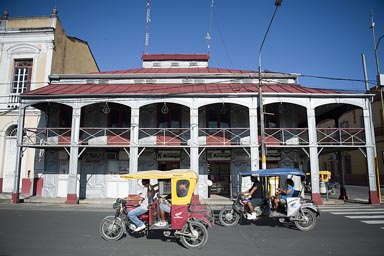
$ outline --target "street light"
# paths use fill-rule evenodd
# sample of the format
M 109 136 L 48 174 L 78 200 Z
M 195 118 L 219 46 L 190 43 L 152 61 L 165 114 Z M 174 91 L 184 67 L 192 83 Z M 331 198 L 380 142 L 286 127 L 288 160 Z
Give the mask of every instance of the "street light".
M 382 134 L 384 134 L 384 106 L 383 93 L 382 88 L 384 84 L 381 78 L 379 61 L 378 58 L 377 49 L 381 40 L 384 36 L 384 35 L 380 36 L 376 44 L 375 29 L 375 25 L 373 17 L 373 12 L 371 15 L 371 24 L 370 29 L 371 27 L 372 32 L 374 47 L 374 51 L 376 64 L 377 78 L 378 88 L 380 91 L 381 107 L 382 127 Z M 379 171 L 377 157 L 377 152 L 375 157 L 376 173 L 376 179 L 378 192 L 379 200 L 381 201 L 380 177 L 380 173 Z
M 259 51 L 258 59 L 259 63 L 258 69 L 259 81 L 259 101 L 260 107 L 259 105 L 260 113 L 260 122 L 261 144 L 261 148 L 262 158 L 261 156 L 262 164 L 262 169 L 266 169 L 266 154 L 265 139 L 265 135 L 264 114 L 263 100 L 262 89 L 262 84 L 261 63 L 261 57 L 262 49 L 269 31 L 270 29 L 275 16 L 278 8 L 282 4 L 282 0 L 276 0 L 275 3 L 275 9 L 271 19 L 269 23 L 268 27 L 261 44 Z

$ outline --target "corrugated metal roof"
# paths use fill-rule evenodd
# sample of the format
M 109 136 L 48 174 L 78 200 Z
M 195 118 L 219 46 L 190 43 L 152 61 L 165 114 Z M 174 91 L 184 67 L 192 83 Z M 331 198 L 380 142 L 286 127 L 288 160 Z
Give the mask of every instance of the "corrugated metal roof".
M 225 94 L 248 93 L 258 93 L 258 84 L 248 83 L 243 84 L 239 83 L 235 83 L 185 84 L 178 83 L 176 84 L 171 83 L 159 84 L 146 84 L 141 84 L 53 84 L 34 90 L 26 92 L 21 96 L 36 95 L 58 95 L 62 96 L 67 95 L 76 95 L 80 96 L 93 95 L 114 95 L 118 94 L 131 95 L 136 95 L 183 94 Z M 263 93 L 277 93 L 300 94 L 334 94 L 339 92 L 331 90 L 318 89 L 302 87 L 297 84 L 266 84 L 262 86 Z

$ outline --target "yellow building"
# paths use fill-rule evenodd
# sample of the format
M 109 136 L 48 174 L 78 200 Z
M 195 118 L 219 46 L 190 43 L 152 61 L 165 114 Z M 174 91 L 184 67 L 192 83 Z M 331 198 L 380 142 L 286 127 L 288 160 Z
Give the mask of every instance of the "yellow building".
M 6 10 L 0 18 L 0 85 L 0 140 L 0 192 L 10 192 L 14 190 L 16 162 L 15 163 L 17 147 L 16 137 L 19 115 L 19 95 L 28 91 L 37 89 L 46 86 L 49 82 L 48 76 L 55 73 L 79 73 L 98 72 L 99 68 L 86 41 L 66 35 L 57 15 L 57 10 L 53 9 L 51 16 L 35 17 L 23 17 L 11 18 Z M 39 162 L 39 150 L 30 148 L 24 152 L 21 164 L 21 179 L 23 184 L 23 192 L 28 193 L 33 189 L 32 185 L 37 177 L 34 171 L 45 168 Z M 38 109 L 25 111 L 25 124 L 37 127 L 47 118 Z

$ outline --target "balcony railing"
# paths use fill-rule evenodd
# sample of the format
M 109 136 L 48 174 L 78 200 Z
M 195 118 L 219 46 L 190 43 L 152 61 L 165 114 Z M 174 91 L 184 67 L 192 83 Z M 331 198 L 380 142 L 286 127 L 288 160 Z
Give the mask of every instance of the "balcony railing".
M 251 146 L 250 133 L 250 128 L 198 128 L 198 137 L 196 142 L 198 146 L 208 146 L 247 147 Z M 164 147 L 181 146 L 189 146 L 192 144 L 191 139 L 191 129 L 187 128 L 139 128 L 139 137 L 138 146 L 147 147 L 166 146 Z M 82 127 L 79 131 L 79 141 L 74 145 L 85 146 L 131 146 L 131 130 L 128 128 L 86 128 Z M 365 145 L 365 128 L 316 128 L 318 145 L 323 146 L 358 146 Z M 24 128 L 24 135 L 23 146 L 71 146 L 71 128 Z M 284 147 L 305 146 L 309 146 L 309 137 L 307 128 L 265 128 L 265 139 L 267 147 Z M 259 135 L 259 145 L 261 140 Z
M 212 145 L 223 146 L 244 145 L 251 145 L 250 136 L 250 128 L 199 128 L 198 137 L 198 145 Z
M 266 128 L 265 131 L 265 138 L 266 144 L 267 146 L 280 145 L 290 146 L 295 145 L 307 145 L 309 144 L 308 133 L 308 129 L 306 128 Z
M 363 145 L 366 143 L 365 138 L 365 128 L 317 128 L 317 139 L 319 145 L 331 145 L 354 146 Z
M 190 137 L 190 128 L 139 128 L 139 146 L 174 146 L 187 145 L 189 141 Z

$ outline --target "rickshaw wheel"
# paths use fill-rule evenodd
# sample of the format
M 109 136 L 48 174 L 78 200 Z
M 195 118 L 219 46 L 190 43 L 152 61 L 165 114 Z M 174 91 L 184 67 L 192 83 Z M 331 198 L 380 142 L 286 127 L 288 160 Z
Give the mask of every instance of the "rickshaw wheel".
M 316 217 L 314 213 L 311 210 L 307 209 L 302 209 L 303 214 L 300 212 L 298 213 L 297 218 L 299 220 L 295 221 L 295 224 L 296 226 L 299 230 L 304 231 L 308 231 L 314 228 L 316 224 Z
M 108 216 L 104 218 L 100 224 L 100 234 L 104 240 L 119 240 L 124 234 L 124 229 L 123 222 L 118 218 L 113 217 L 115 216 Z
M 181 241 L 182 245 L 189 249 L 197 249 L 201 248 L 205 245 L 208 240 L 208 232 L 206 228 L 202 223 L 195 221 L 189 221 L 191 222 L 185 224 L 181 231 L 182 234 L 186 234 L 186 236 L 182 235 L 180 238 L 180 243 Z
M 240 218 L 239 214 L 237 214 L 232 208 L 226 207 L 228 208 L 223 208 L 219 213 L 219 221 L 221 225 L 228 227 L 236 225 L 239 222 Z

